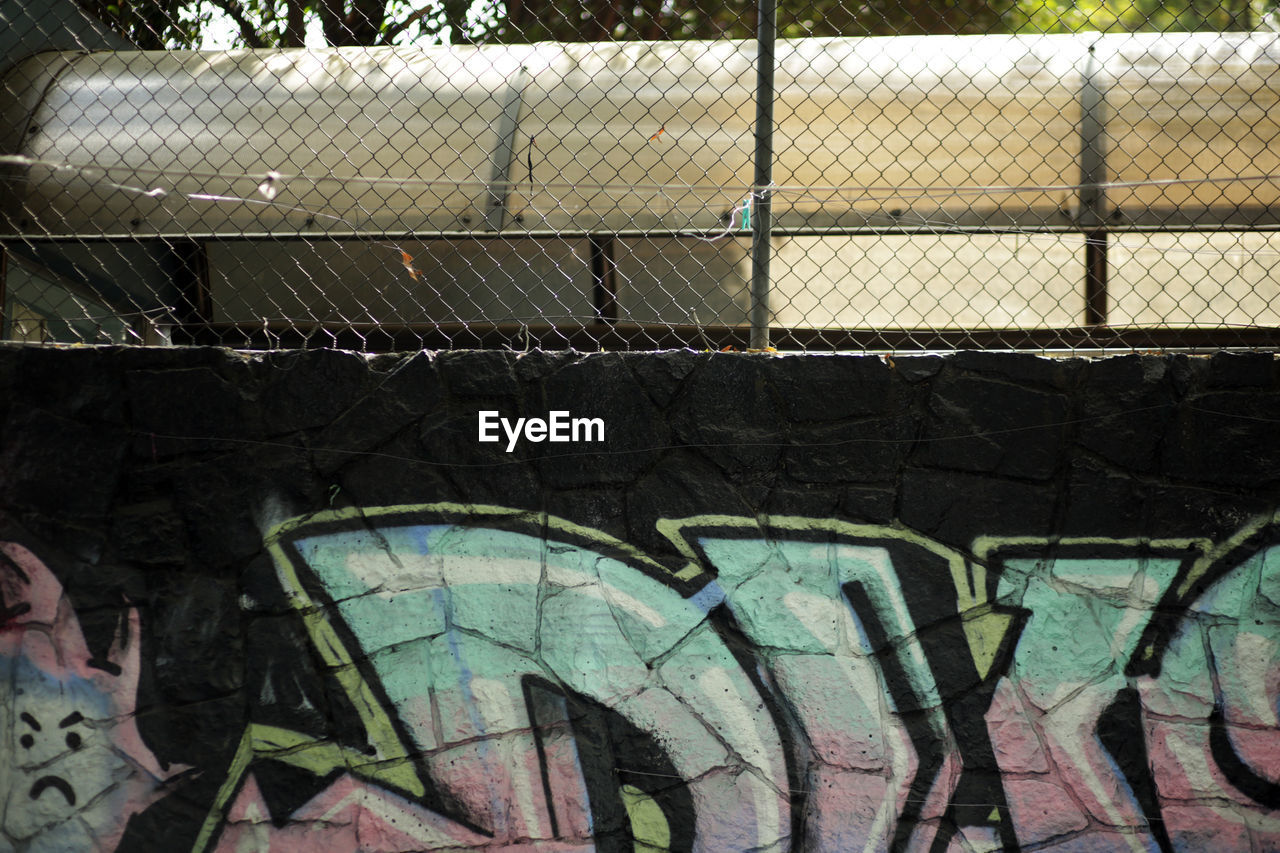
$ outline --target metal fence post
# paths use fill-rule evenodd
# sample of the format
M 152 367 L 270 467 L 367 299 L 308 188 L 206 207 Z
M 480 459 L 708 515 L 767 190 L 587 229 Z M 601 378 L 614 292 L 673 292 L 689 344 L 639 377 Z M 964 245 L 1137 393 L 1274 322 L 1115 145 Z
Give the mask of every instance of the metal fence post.
M 773 114 L 776 28 L 776 0 L 759 0 L 755 145 L 755 174 L 751 202 L 753 231 L 752 236 L 751 322 L 750 349 L 766 349 L 769 345 L 769 307 L 771 238 L 771 205 L 773 142 Z
M 1108 319 L 1107 260 L 1106 200 L 1103 185 L 1107 181 L 1106 154 L 1105 94 L 1102 81 L 1102 70 L 1097 59 L 1095 46 L 1089 46 L 1084 70 L 1081 97 L 1081 173 L 1079 226 L 1085 235 L 1085 326 L 1105 325 Z

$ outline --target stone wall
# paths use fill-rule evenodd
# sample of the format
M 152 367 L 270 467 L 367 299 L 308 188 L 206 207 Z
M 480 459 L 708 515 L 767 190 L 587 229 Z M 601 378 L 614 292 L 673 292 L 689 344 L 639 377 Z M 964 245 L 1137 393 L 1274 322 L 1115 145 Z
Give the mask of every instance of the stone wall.
M 901 357 L 459 352 L 370 357 L 324 350 L 244 355 L 216 349 L 66 349 L 0 347 L 0 809 L 0 851 L 785 850 L 1263 850 L 1280 846 L 1280 431 L 1280 380 L 1269 354 L 1054 360 L 1008 354 Z

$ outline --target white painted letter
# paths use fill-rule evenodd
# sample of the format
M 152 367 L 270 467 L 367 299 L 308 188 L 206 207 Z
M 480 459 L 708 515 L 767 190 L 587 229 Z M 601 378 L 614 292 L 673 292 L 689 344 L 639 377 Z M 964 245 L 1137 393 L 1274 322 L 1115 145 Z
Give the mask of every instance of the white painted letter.
M 514 429 L 506 418 L 501 418 L 502 427 L 508 438 L 508 444 L 506 450 L 508 453 L 512 452 L 519 437 L 521 429 L 524 423 L 525 418 L 516 418 Z
M 548 441 L 555 443 L 569 442 L 570 438 L 568 433 L 569 421 L 569 411 L 556 410 L 549 413 L 549 430 Z
M 499 440 L 497 435 L 492 432 L 497 426 L 493 419 L 497 417 L 498 411 L 480 411 L 478 414 L 478 442 L 496 442 Z
M 572 422 L 572 441 L 604 442 L 604 423 L 602 418 L 575 418 Z M 583 436 L 579 437 L 579 427 L 583 429 Z

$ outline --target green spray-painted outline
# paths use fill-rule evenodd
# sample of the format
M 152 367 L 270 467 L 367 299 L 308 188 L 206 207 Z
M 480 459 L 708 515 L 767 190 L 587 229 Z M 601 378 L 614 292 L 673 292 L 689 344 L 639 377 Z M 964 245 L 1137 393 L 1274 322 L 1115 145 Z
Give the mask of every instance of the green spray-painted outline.
M 923 548 L 947 560 L 957 595 L 957 607 L 978 673 L 986 678 L 1012 617 L 994 611 L 986 593 L 986 563 L 999 549 L 1043 545 L 1127 547 L 1201 551 L 1177 585 L 1176 596 L 1183 600 L 1212 567 L 1263 529 L 1280 520 L 1280 512 L 1256 516 L 1229 537 L 1216 544 L 1207 538 L 1161 539 L 1085 537 L 976 537 L 971 548 L 976 561 L 918 532 L 899 526 L 860 524 L 840 520 L 793 516 L 763 516 L 759 518 L 711 514 L 656 521 L 656 528 L 689 562 L 675 572 L 625 542 L 602 532 L 549 514 L 496 506 L 443 502 L 371 508 L 350 507 L 295 517 L 274 527 L 264 540 L 292 606 L 299 611 L 314 646 L 354 706 L 375 751 L 375 757 L 288 729 L 260 724 L 248 724 L 192 850 L 205 853 L 225 819 L 225 810 L 255 760 L 268 757 L 322 776 L 344 766 L 373 781 L 423 797 L 426 788 L 387 711 L 364 678 L 327 617 L 303 587 L 283 542 L 303 528 L 361 520 L 367 523 L 383 517 L 414 514 L 455 515 L 461 525 L 488 519 L 526 519 L 543 530 L 559 532 L 607 547 L 648 568 L 656 576 L 690 583 L 705 573 L 684 530 L 693 527 L 821 531 L 853 538 L 897 539 Z M 1140 652 L 1149 658 L 1155 651 L 1147 647 Z
M 301 529 L 343 522 L 363 521 L 368 528 L 377 529 L 377 519 L 398 516 L 461 516 L 457 524 L 467 526 L 486 519 L 526 519 L 542 530 L 566 534 L 608 547 L 660 574 L 671 574 L 664 566 L 623 541 L 603 533 L 542 512 L 531 512 L 496 506 L 444 502 L 363 509 L 358 507 L 329 510 L 287 521 L 275 528 L 267 537 L 268 547 L 291 602 L 301 613 L 312 639 L 324 662 L 332 668 L 355 707 L 370 737 L 370 744 L 379 750 L 380 761 L 399 761 L 407 759 L 408 751 L 396 733 L 390 719 L 361 675 L 350 653 L 343 645 L 324 612 L 304 589 L 292 560 L 285 554 L 283 541 L 294 538 Z M 411 785 L 401 780 L 397 785 L 420 797 L 426 791 L 416 773 Z M 688 569 L 672 576 L 685 579 Z
M 442 502 L 370 508 L 350 507 L 318 512 L 289 519 L 273 527 L 263 539 L 290 604 L 299 612 L 314 647 L 354 707 L 375 752 L 373 756 L 285 728 L 255 724 L 247 726 L 191 852 L 204 853 L 214 841 L 230 801 L 240 787 L 253 762 L 261 758 L 280 761 L 321 776 L 344 767 L 373 782 L 402 790 L 421 798 L 427 789 L 392 721 L 392 716 L 378 699 L 322 609 L 305 590 L 285 544 L 306 528 L 359 521 L 372 530 L 376 519 L 397 516 L 458 516 L 457 524 L 465 526 L 488 519 L 526 519 L 541 530 L 559 533 L 604 546 L 649 569 L 654 574 L 688 582 L 703 573 L 696 560 L 674 572 L 628 543 L 599 531 L 544 512 L 521 510 L 491 505 Z
M 901 526 L 861 524 L 839 520 L 794 516 L 762 516 L 758 518 L 710 514 L 680 519 L 661 519 L 656 525 L 659 531 L 673 542 L 678 551 L 690 559 L 699 560 L 693 541 L 702 531 L 713 535 L 716 530 L 733 529 L 756 532 L 764 541 L 786 542 L 778 533 L 823 533 L 849 540 L 893 540 L 915 545 L 946 560 L 959 600 L 971 583 L 967 560 L 963 554 L 917 532 Z M 955 743 L 934 674 L 911 620 L 895 569 L 891 569 L 897 587 L 894 606 L 879 615 L 890 618 L 896 634 L 893 652 L 920 702 L 927 706 L 922 709 L 933 736 L 943 743 Z M 989 629 L 991 617 L 1009 618 L 999 614 L 971 610 L 962 624 L 972 652 L 975 632 Z M 917 792 L 915 785 L 923 778 L 914 774 L 909 789 L 898 794 L 915 795 L 922 810 L 930 789 L 941 779 L 939 763 L 927 778 L 927 788 Z M 893 830 L 891 848 L 910 846 L 911 828 L 902 828 L 919 821 L 920 814 Z M 927 747 L 913 737 L 919 761 L 917 773 L 927 764 L 923 751 Z M 726 601 L 733 597 L 725 590 Z
M 973 541 L 972 550 L 978 558 L 990 563 L 1001 550 L 1040 547 L 1048 548 L 1059 547 L 1073 548 L 1093 546 L 1107 548 L 1149 549 L 1153 551 L 1184 552 L 1199 551 L 1200 555 L 1192 562 L 1190 570 L 1180 566 L 1179 572 L 1186 571 L 1188 578 L 1213 550 L 1212 540 L 1204 537 L 1153 539 L 1138 537 L 1054 537 L 1020 536 L 979 536 Z M 1135 650 L 1134 657 L 1149 661 L 1155 654 L 1155 648 L 1150 642 Z
M 1236 551 L 1249 546 L 1250 540 L 1267 528 L 1280 522 L 1280 510 L 1253 516 L 1233 533 L 1218 543 L 1207 537 L 1170 538 L 1166 539 L 1087 537 L 1003 537 L 981 536 L 974 540 L 973 551 L 980 559 L 990 559 L 1000 549 L 1011 548 L 1067 546 L 1071 547 L 1088 546 L 1142 548 L 1172 551 L 1199 551 L 1198 556 L 1188 564 L 1184 563 L 1165 597 L 1158 604 L 1186 608 L 1192 603 L 1190 599 L 1198 594 L 1197 584 Z M 1157 650 L 1152 639 L 1135 650 L 1131 659 L 1148 663 L 1156 657 Z
M 656 524 L 658 531 L 673 543 L 682 556 L 694 563 L 698 561 L 695 549 L 683 530 L 692 527 L 733 527 L 745 529 L 769 530 L 819 531 L 856 539 L 892 539 L 916 545 L 944 559 L 947 563 L 957 595 L 957 608 L 972 658 L 980 677 L 986 678 L 1012 622 L 1012 616 L 997 612 L 987 597 L 985 566 L 967 559 L 963 554 L 916 531 L 902 526 L 863 524 L 834 519 L 826 519 L 797 516 L 771 516 L 751 517 L 708 514 L 679 519 L 660 519 Z
M 1099 537 L 984 536 L 974 538 L 972 549 L 976 557 L 988 562 L 997 551 L 1009 548 L 1023 548 L 1041 546 L 1061 546 L 1074 548 L 1093 545 L 1102 547 L 1145 548 L 1162 551 L 1195 550 L 1207 553 L 1212 546 L 1212 540 L 1205 537 L 1154 539 L 1138 537 L 1119 538 Z
M 212 841 L 216 831 L 225 818 L 224 809 L 241 785 L 250 765 L 259 758 L 266 758 L 306 770 L 319 777 L 344 767 L 371 779 L 399 776 L 408 759 L 393 761 L 372 760 L 358 751 L 285 728 L 255 723 L 247 726 L 227 771 L 227 776 L 192 848 L 193 853 L 203 853 Z M 374 764 L 381 765 L 375 769 L 367 769 Z M 422 785 L 415 775 L 412 781 Z
M 1191 568 L 1177 590 L 1177 596 L 1181 599 L 1187 597 L 1194 587 L 1211 569 L 1217 563 L 1233 551 L 1247 544 L 1247 541 L 1269 526 L 1276 524 L 1280 517 L 1280 509 L 1269 514 L 1254 516 L 1233 534 L 1217 544 L 1212 544 Z
M 563 533 L 571 537 L 599 544 L 620 553 L 628 560 L 642 564 L 655 574 L 686 582 L 702 574 L 702 567 L 694 559 L 678 570 L 673 571 L 631 544 L 598 530 L 540 511 L 522 510 L 494 505 L 440 502 L 367 508 L 353 507 L 322 511 L 288 520 L 274 527 L 266 538 L 267 545 L 293 535 L 301 528 L 362 519 L 369 521 L 391 516 L 414 515 L 456 516 L 459 520 L 454 523 L 464 526 L 472 525 L 474 519 L 498 518 L 512 520 L 525 519 L 538 528 Z M 378 525 L 368 524 L 373 529 Z

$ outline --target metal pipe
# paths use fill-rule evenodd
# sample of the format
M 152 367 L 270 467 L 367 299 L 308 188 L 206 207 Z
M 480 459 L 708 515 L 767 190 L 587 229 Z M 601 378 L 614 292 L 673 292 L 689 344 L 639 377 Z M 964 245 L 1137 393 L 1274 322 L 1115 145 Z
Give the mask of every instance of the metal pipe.
M 755 137 L 755 175 L 750 203 L 753 230 L 752 235 L 751 324 L 750 349 L 761 350 L 769 348 L 769 307 L 771 240 L 771 205 L 773 142 L 773 115 L 776 29 L 776 0 L 759 0 L 758 26 L 756 116 Z

